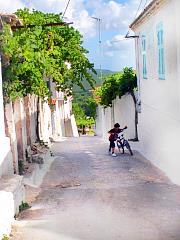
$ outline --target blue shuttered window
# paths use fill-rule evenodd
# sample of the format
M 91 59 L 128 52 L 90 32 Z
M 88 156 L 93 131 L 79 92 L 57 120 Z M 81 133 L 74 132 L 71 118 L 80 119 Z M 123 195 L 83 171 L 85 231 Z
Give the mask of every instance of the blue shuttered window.
M 158 73 L 159 79 L 165 79 L 165 66 L 164 49 L 164 39 L 163 24 L 161 23 L 160 22 L 157 26 L 157 35 L 158 51 Z
M 142 35 L 141 41 L 142 53 L 142 60 L 143 74 L 143 78 L 146 79 L 147 79 L 147 65 L 146 50 L 146 39 L 145 35 Z

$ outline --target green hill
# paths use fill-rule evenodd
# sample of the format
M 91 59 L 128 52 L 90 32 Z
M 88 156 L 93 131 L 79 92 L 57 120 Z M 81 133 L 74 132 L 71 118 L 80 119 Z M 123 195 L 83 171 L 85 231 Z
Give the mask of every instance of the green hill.
M 95 86 L 98 86 L 102 85 L 103 81 L 103 77 L 110 75 L 115 73 L 115 72 L 108 70 L 103 69 L 102 72 L 102 80 L 101 77 L 100 69 L 96 69 L 97 75 L 95 74 L 93 74 L 93 79 L 94 77 L 96 84 L 95 82 Z M 86 80 L 83 80 L 83 85 L 85 89 L 85 90 L 82 89 L 78 86 L 76 86 L 73 88 L 73 92 L 76 93 L 80 93 L 80 94 L 82 93 L 89 92 L 90 89 L 91 91 L 91 86 L 89 84 Z
M 87 121 L 87 117 L 90 117 L 90 120 L 93 120 L 94 123 L 94 121 L 96 113 L 96 103 L 92 96 L 92 92 L 90 90 L 92 89 L 88 82 L 85 80 L 82 82 L 85 89 L 84 90 L 79 87 L 80 86 L 75 86 L 73 89 L 73 96 L 74 100 L 73 101 L 73 112 L 75 115 L 76 121 L 80 124 L 78 125 L 82 125 L 82 118 L 83 120 L 83 125 L 90 125 L 89 124 Z M 102 70 L 102 78 L 101 75 L 101 71 L 98 69 L 96 69 L 97 74 L 93 74 L 93 77 L 95 81 L 95 87 L 100 86 L 101 86 L 103 82 L 103 78 L 114 73 L 116 73 L 115 72 L 108 70 Z

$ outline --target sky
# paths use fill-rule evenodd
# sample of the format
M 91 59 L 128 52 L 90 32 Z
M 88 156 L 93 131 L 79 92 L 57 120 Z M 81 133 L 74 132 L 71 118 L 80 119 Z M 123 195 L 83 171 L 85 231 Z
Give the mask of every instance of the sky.
M 140 13 L 149 2 L 151 0 L 70 0 L 67 10 L 64 16 L 64 22 L 73 22 L 73 26 L 80 31 L 83 37 L 83 46 L 89 51 L 88 56 L 90 62 L 94 63 L 95 67 L 114 71 L 120 71 L 122 68 L 127 66 L 135 68 L 135 56 L 134 39 L 124 40 L 124 37 L 127 33 L 129 24 L 135 19 L 137 12 Z M 0 12 L 15 12 L 17 9 L 26 7 L 35 9 L 46 12 L 52 12 L 57 13 L 64 12 L 68 2 L 68 0 L 0 0 Z M 91 17 L 100 18 L 100 29 L 99 27 L 99 22 Z M 99 46 L 99 32 L 101 43 Z M 139 10 L 138 9 L 140 2 L 142 3 Z

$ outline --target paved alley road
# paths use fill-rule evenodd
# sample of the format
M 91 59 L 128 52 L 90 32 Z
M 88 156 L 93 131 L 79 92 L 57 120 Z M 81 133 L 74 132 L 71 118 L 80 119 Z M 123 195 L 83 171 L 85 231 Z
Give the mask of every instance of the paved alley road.
M 180 240 L 180 188 L 170 183 L 168 179 L 156 168 L 136 151 L 133 157 L 128 154 L 123 155 L 113 158 L 107 154 L 107 150 L 108 146 L 99 137 L 82 137 L 78 139 L 69 139 L 63 142 L 57 142 L 53 147 L 53 151 L 56 157 L 48 173 L 47 173 L 36 197 L 32 204 L 32 208 L 23 212 L 17 223 L 18 224 L 15 235 L 12 239 L 21 240 L 172 240 Z M 34 191 L 38 192 L 36 188 Z

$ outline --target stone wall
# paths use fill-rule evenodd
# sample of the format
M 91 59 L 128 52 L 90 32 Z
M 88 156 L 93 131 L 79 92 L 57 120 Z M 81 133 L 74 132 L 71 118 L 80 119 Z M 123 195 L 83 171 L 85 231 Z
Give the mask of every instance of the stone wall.
M 12 152 L 13 164 L 14 173 L 17 174 L 19 173 L 18 164 L 18 156 L 17 141 L 15 125 L 15 121 L 14 118 L 12 102 L 5 105 L 5 116 L 6 136 L 9 137 L 10 141 L 11 151 Z
M 5 132 L 4 115 L 3 99 L 2 90 L 2 82 L 1 65 L 1 57 L 0 59 L 0 144 L 1 148 L 0 161 L 0 178 L 5 175 L 9 175 L 13 174 L 13 167 L 12 154 L 11 154 L 9 138 L 6 137 Z
M 14 113 L 12 104 L 8 104 L 5 108 L 5 115 L 4 112 L 3 101 L 2 88 L 1 65 L 1 60 L 0 62 L 0 144 L 1 148 L 0 157 L 0 238 L 1 240 L 4 234 L 9 234 L 11 230 L 11 225 L 14 220 L 14 216 L 19 210 L 19 206 L 23 200 L 23 190 L 22 177 L 18 176 L 13 174 L 18 172 L 18 167 L 17 163 L 18 157 L 16 137 Z
M 40 141 L 49 144 L 51 139 L 55 139 L 59 137 L 78 137 L 78 133 L 76 123 L 74 117 L 71 112 L 71 104 L 69 98 L 65 104 L 62 97 L 56 100 L 53 110 L 50 107 L 47 100 L 44 100 L 33 95 L 29 95 L 24 98 L 18 98 L 15 102 L 11 102 L 5 105 L 5 124 L 6 134 L 10 139 L 11 149 L 10 154 L 12 151 L 12 165 L 14 169 L 14 173 L 19 173 L 18 166 L 18 162 L 23 165 L 27 165 L 27 152 L 30 146 L 36 142 L 36 141 Z

